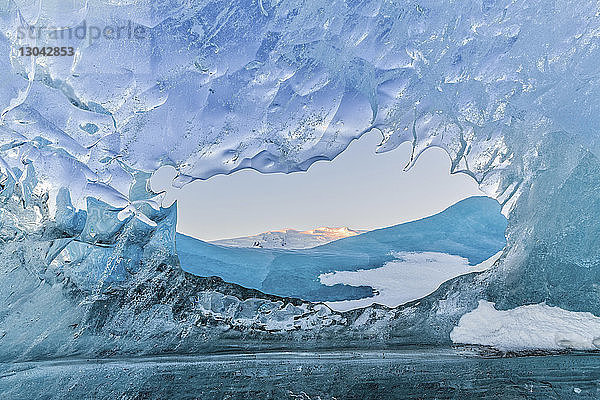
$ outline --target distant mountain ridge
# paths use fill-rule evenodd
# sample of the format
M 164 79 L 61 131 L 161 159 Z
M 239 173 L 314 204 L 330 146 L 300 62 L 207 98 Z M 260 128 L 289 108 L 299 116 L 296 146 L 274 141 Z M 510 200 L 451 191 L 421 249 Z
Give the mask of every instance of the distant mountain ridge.
M 367 232 L 367 230 L 356 230 L 345 227 L 320 227 L 310 230 L 301 231 L 293 229 L 285 229 L 268 231 L 256 235 L 211 241 L 209 243 L 218 245 L 234 247 L 278 249 L 304 249 L 326 244 L 333 241 L 361 234 Z

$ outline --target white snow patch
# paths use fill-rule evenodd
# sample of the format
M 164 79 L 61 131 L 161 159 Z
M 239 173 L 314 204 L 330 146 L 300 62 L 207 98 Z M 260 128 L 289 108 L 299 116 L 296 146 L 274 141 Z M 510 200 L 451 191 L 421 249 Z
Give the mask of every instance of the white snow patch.
M 573 349 L 582 350 L 600 350 L 600 318 L 588 312 L 577 312 L 569 311 L 556 307 L 549 306 L 544 303 L 522 306 L 506 311 L 495 310 L 495 304 L 481 299 L 477 309 L 462 316 L 458 324 L 452 331 L 450 335 L 453 342 L 459 344 L 471 344 L 489 346 L 504 351 L 557 350 Z
M 322 284 L 329 286 L 340 284 L 355 286 L 370 286 L 377 290 L 378 294 L 372 297 L 346 301 L 326 302 L 328 306 L 337 311 L 344 311 L 369 306 L 375 303 L 393 307 L 421 298 L 433 292 L 444 282 L 457 276 L 468 273 L 487 269 L 499 258 L 501 251 L 489 259 L 475 266 L 470 266 L 467 259 L 459 256 L 435 252 L 398 252 L 393 255 L 398 259 L 385 263 L 382 267 L 373 269 L 352 271 L 337 271 L 320 275 L 319 279 Z

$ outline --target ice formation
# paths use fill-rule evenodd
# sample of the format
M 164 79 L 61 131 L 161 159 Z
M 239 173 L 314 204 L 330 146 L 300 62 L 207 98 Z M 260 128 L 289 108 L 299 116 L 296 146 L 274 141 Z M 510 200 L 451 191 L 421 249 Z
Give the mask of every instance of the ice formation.
M 184 351 L 188 320 L 177 313 L 185 309 L 167 284 L 161 291 L 144 286 L 144 279 L 191 279 L 166 266 L 176 266 L 173 208 L 161 208 L 161 195 L 147 191 L 149 176 L 163 164 L 177 168 L 176 186 L 249 167 L 266 173 L 305 170 L 315 161 L 332 159 L 364 132 L 376 128 L 383 136 L 378 151 L 388 151 L 409 140 L 413 147 L 412 164 L 427 147 L 440 146 L 452 157 L 452 171 L 470 174 L 488 194 L 500 200 L 509 219 L 507 249 L 495 267 L 479 275 L 462 276 L 443 285 L 435 294 L 401 310 L 368 309 L 356 320 L 364 335 L 383 335 L 393 328 L 395 341 L 448 342 L 451 327 L 482 298 L 502 309 L 543 302 L 572 311 L 588 311 L 600 316 L 598 221 L 600 174 L 598 139 L 599 111 L 600 12 L 596 2 L 484 0 L 452 1 L 305 1 L 299 0 L 241 1 L 23 1 L 8 0 L 0 5 L 0 233 L 2 269 L 0 333 L 3 354 L 35 356 L 89 352 L 125 353 L 139 337 L 153 334 L 132 316 L 144 312 L 149 321 L 170 321 L 169 312 L 181 318 L 145 348 L 149 351 Z M 125 26 L 130 23 L 146 32 L 142 39 L 51 39 L 52 27 Z M 18 47 L 31 46 L 74 46 L 75 57 L 21 57 Z M 36 39 L 18 36 L 18 28 L 46 27 Z
M 457 203 L 438 213 L 421 219 L 379 229 L 342 239 L 309 249 L 297 250 L 258 248 L 251 249 L 219 246 L 180 234 L 176 235 L 176 247 L 182 269 L 198 276 L 218 276 L 229 282 L 256 289 L 266 293 L 316 302 L 368 299 L 362 304 L 371 304 L 375 294 L 374 289 L 381 291 L 382 287 L 378 280 L 367 279 L 361 285 L 360 277 L 378 277 L 384 269 L 410 280 L 415 278 L 421 282 L 407 282 L 397 286 L 396 291 L 414 285 L 421 290 L 395 295 L 406 302 L 423 296 L 434 290 L 444 281 L 462 273 L 475 271 L 475 266 L 502 250 L 506 244 L 505 233 L 507 222 L 495 200 L 482 196 L 473 196 Z M 328 282 L 327 287 L 319 276 L 337 271 L 343 275 L 363 269 L 359 279 L 353 279 L 347 284 Z M 435 254 L 431 263 L 420 262 L 398 263 L 397 252 Z M 432 282 L 424 283 L 425 271 L 430 271 Z M 414 268 L 405 268 L 406 273 L 394 266 L 410 264 Z M 400 305 L 384 301 L 378 295 L 378 303 L 386 305 Z M 418 257 L 423 261 L 428 261 L 430 257 Z

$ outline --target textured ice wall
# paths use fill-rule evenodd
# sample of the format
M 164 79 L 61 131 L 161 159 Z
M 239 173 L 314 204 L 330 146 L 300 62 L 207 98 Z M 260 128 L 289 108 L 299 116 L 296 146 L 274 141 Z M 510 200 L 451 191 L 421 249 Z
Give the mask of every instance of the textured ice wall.
M 433 311 L 421 320 L 430 322 L 442 315 L 459 315 L 476 307 L 476 297 L 484 297 L 503 308 L 547 300 L 550 305 L 600 314 L 598 221 L 600 179 L 598 158 L 600 29 L 600 10 L 595 2 L 482 0 L 478 1 L 283 1 L 270 0 L 248 1 L 8 1 L 0 3 L 0 163 L 4 251 L 12 246 L 30 251 L 32 231 L 43 244 L 41 254 L 61 265 L 92 287 L 96 275 L 83 267 L 86 263 L 117 281 L 125 276 L 118 271 L 132 238 L 154 238 L 168 249 L 169 237 L 164 228 L 169 211 L 158 208 L 161 198 L 147 191 L 148 176 L 162 165 L 173 165 L 179 173 L 175 184 L 250 167 L 263 172 L 288 172 L 306 169 L 316 160 L 332 158 L 363 132 L 376 127 L 384 135 L 379 151 L 391 150 L 406 140 L 414 145 L 413 161 L 427 147 L 440 146 L 450 154 L 453 172 L 467 172 L 503 203 L 510 218 L 507 250 L 496 268 L 476 278 L 459 280 L 442 288 L 429 303 Z M 20 57 L 18 46 L 56 44 L 48 36 L 19 40 L 18 28 L 26 25 L 80 28 L 86 26 L 125 26 L 129 21 L 146 32 L 144 39 L 72 39 L 59 44 L 76 48 L 75 57 Z M 60 219 L 60 229 L 49 229 Z
M 364 131 L 376 126 L 384 134 L 380 152 L 397 147 L 402 141 L 413 141 L 416 155 L 429 146 L 442 146 L 451 154 L 454 171 L 468 171 L 504 202 L 531 177 L 537 146 L 549 132 L 560 132 L 572 142 L 578 137 L 593 148 L 599 117 L 596 112 L 598 8 L 593 2 L 573 6 L 570 2 L 456 1 L 335 1 L 327 3 L 304 1 L 180 1 L 76 1 L 68 3 L 57 1 L 5 2 L 1 10 L 1 68 L 3 79 L 0 101 L 2 111 L 3 159 L 11 168 L 34 169 L 39 181 L 67 183 L 77 204 L 87 195 L 102 196 L 121 206 L 127 198 L 132 176 L 124 165 L 148 173 L 167 163 L 178 168 L 178 184 L 246 167 L 268 172 L 304 170 L 315 160 L 332 158 Z M 37 27 L 125 26 L 130 22 L 144 28 L 144 38 L 51 40 L 51 30 L 43 30 L 35 45 L 56 44 L 76 46 L 76 57 L 19 57 L 15 48 L 33 41 L 19 38 L 17 28 L 30 25 Z

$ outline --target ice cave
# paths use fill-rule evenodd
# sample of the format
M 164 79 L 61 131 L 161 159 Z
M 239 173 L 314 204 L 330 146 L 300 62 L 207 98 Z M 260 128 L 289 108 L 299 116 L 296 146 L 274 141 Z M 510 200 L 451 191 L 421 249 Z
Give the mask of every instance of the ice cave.
M 35 361 L 70 357 L 95 358 L 193 354 L 235 350 L 385 348 L 402 345 L 483 345 L 503 351 L 600 350 L 600 133 L 600 9 L 596 2 L 489 0 L 333 0 L 329 2 L 302 0 L 72 0 L 3 0 L 0 9 L 0 361 Z M 216 278 L 194 276 L 181 269 L 175 243 L 176 204 L 163 208 L 164 193 L 153 193 L 148 182 L 161 166 L 175 167 L 174 187 L 249 168 L 265 173 L 305 171 L 318 160 L 332 160 L 354 140 L 372 130 L 382 137 L 377 153 L 389 151 L 408 141 L 413 149 L 409 169 L 429 147 L 440 147 L 450 156 L 452 173 L 469 174 L 486 194 L 498 201 L 508 221 L 505 249 L 491 268 L 445 281 L 432 295 L 392 308 L 375 305 L 346 312 L 334 311 L 322 304 L 267 294 Z M 89 34 L 62 36 L 61 46 L 74 47 L 74 57 L 19 56 L 18 47 L 54 45 L 56 32 L 80 27 Z M 121 34 L 109 40 L 94 39 L 92 27 L 107 27 Z M 518 333 L 529 324 L 545 327 L 543 332 Z M 485 322 L 505 320 L 502 333 Z M 126 26 L 137 28 L 137 38 L 126 35 Z

